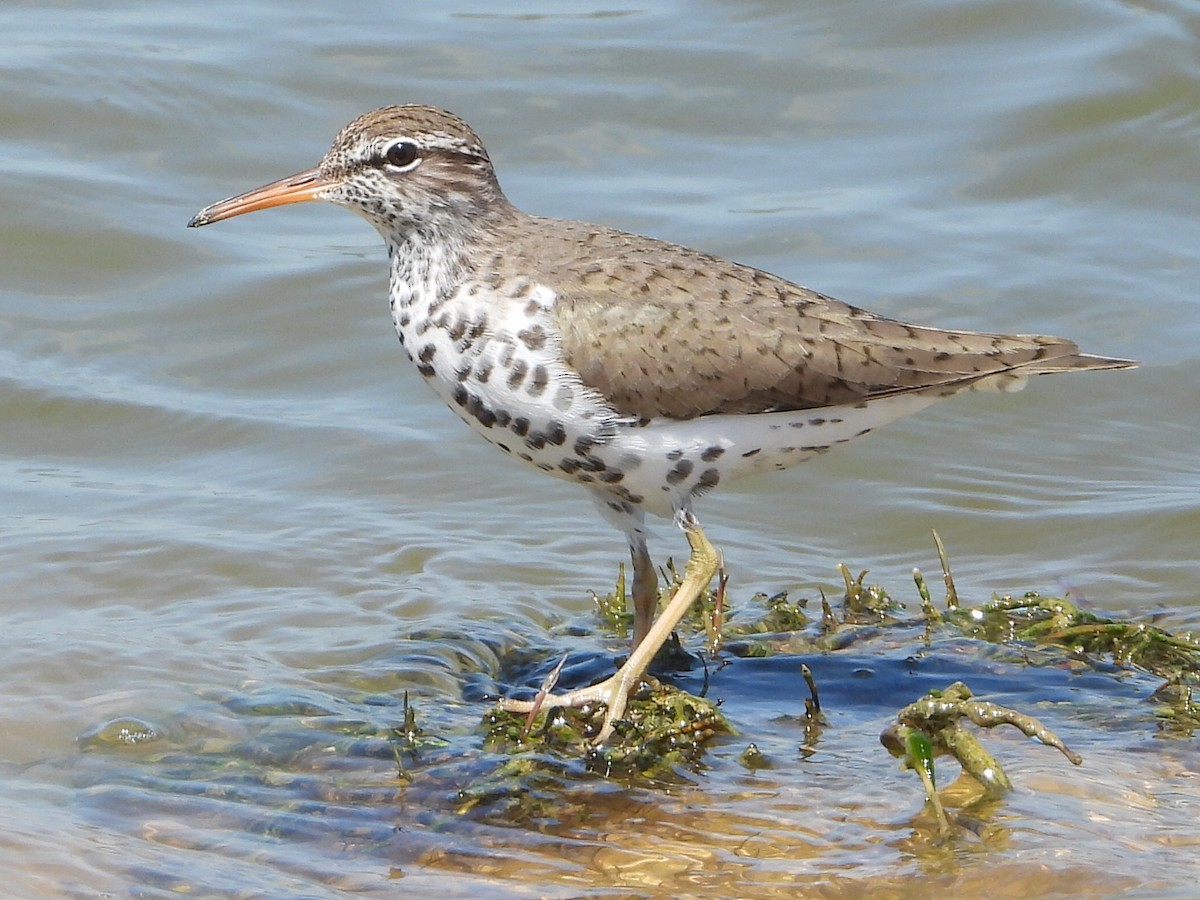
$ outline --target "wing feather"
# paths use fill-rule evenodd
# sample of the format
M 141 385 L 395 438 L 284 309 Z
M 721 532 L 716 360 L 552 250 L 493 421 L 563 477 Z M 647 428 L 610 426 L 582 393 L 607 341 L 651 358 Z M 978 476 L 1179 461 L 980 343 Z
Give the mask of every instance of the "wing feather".
M 865 401 L 898 393 L 964 387 L 997 373 L 1035 374 L 1079 368 L 1114 368 L 1132 363 L 1081 354 L 1075 342 L 1051 336 L 989 334 L 918 326 L 876 315 L 769 274 L 682 247 L 582 223 L 552 222 L 556 238 L 538 246 L 532 261 L 558 296 L 551 312 L 566 360 L 586 384 L 606 396 L 621 414 L 641 418 L 666 417 L 684 419 L 719 413 L 754 413 L 813 408 Z

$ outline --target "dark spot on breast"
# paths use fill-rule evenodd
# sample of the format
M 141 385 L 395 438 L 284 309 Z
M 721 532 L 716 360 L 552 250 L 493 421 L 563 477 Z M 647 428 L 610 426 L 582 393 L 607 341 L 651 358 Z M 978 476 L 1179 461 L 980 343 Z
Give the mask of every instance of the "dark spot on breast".
M 436 354 L 436 346 L 433 344 L 428 344 L 421 349 L 417 355 L 417 359 L 423 363 L 431 363 Z
M 826 419 L 819 417 L 815 417 L 808 420 L 808 424 L 815 427 L 820 426 L 826 424 Z
M 511 429 L 516 435 L 523 437 L 528 434 L 530 426 L 530 419 L 523 417 L 517 417 L 512 420 Z
M 454 389 L 453 398 L 454 403 L 460 406 L 465 406 L 468 401 L 469 394 L 465 387 L 459 385 Z
M 676 450 L 669 451 L 666 455 L 666 459 L 670 461 L 675 461 L 680 459 L 683 455 L 683 451 L 680 449 L 674 449 Z
M 693 472 L 694 465 L 691 460 L 685 459 L 680 459 L 672 469 L 667 473 L 666 478 L 667 482 L 672 485 L 678 484 L 687 478 Z
M 745 452 L 742 455 L 743 458 L 748 458 L 752 457 L 761 452 L 761 448 L 758 448 Z
M 519 387 L 524 380 L 528 372 L 528 365 L 524 360 L 518 359 L 515 362 L 511 371 L 508 376 L 507 381 L 508 386 L 514 390 Z
M 701 459 L 706 462 L 710 462 L 716 460 L 725 453 L 725 448 L 715 445 L 705 449 L 701 455 Z
M 512 419 L 511 414 L 501 408 L 495 412 L 496 420 L 496 424 L 502 427 L 507 427 Z
M 486 428 L 492 428 L 496 421 L 496 416 L 494 412 L 480 401 L 477 401 L 472 411 L 481 424 Z
M 527 388 L 528 392 L 531 396 L 539 396 L 545 391 L 549 384 L 549 374 L 545 366 L 539 364 L 533 370 L 531 382 Z
M 493 369 L 493 363 L 489 360 L 482 360 L 477 366 L 475 370 L 475 378 L 481 384 L 487 383 Z
M 495 415 L 482 399 L 478 396 L 468 392 L 464 403 L 460 404 L 464 406 L 467 412 L 477 420 L 486 428 L 491 428 L 495 422 Z M 457 401 L 457 391 L 455 400 Z
M 714 468 L 710 468 L 703 471 L 699 477 L 695 488 L 695 492 L 706 491 L 716 486 L 720 480 L 720 474 L 718 470 Z
M 467 330 L 467 322 L 462 319 L 457 319 L 447 329 L 448 336 L 454 341 L 458 341 L 463 338 Z
M 610 484 L 615 484 L 624 479 L 624 473 L 619 471 L 606 471 L 599 476 L 600 481 Z
M 517 336 L 528 349 L 534 351 L 542 349 L 545 345 L 547 341 L 547 335 L 545 329 L 540 325 L 534 325 L 518 332 Z
M 501 442 L 497 442 L 496 446 L 504 452 L 507 453 L 512 453 L 511 448 L 507 445 Z
M 525 443 L 533 449 L 542 449 L 548 444 L 559 446 L 565 443 L 566 437 L 565 429 L 561 423 L 553 421 L 543 430 L 534 430 L 530 431 Z
M 586 435 L 580 437 L 574 442 L 573 451 L 577 456 L 587 456 L 591 449 L 597 442 L 594 438 Z
M 581 463 L 581 467 L 587 471 L 598 472 L 606 470 L 607 466 L 600 458 L 593 456 L 587 456 Z
M 567 458 L 560 461 L 558 468 L 569 475 L 579 470 L 581 464 L 578 460 Z

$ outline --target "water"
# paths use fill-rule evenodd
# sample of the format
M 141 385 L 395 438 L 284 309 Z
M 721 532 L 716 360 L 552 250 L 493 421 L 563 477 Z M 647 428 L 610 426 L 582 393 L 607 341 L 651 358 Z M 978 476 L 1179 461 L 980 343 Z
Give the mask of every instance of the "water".
M 353 11 L 246 1 L 210 4 L 8 4 L 0 63 L 0 261 L 0 690 L 5 698 L 0 860 L 13 896 L 168 894 L 182 883 L 224 894 L 323 896 L 325 891 L 389 889 L 387 854 L 352 852 L 345 843 L 272 838 L 232 815 L 206 844 L 189 831 L 204 814 L 186 806 L 122 818 L 96 794 L 128 781 L 121 754 L 79 752 L 77 737 L 113 717 L 138 717 L 164 729 L 169 746 L 234 745 L 264 727 L 230 697 L 301 696 L 371 722 L 361 696 L 398 698 L 401 689 L 472 715 L 480 704 L 461 698 L 467 672 L 491 678 L 504 648 L 579 643 L 551 629 L 590 621 L 589 590 L 607 590 L 625 547 L 573 487 L 529 474 L 468 434 L 402 359 L 387 317 L 382 247 L 366 224 L 334 207 L 288 208 L 189 233 L 183 225 L 200 206 L 315 163 L 340 125 L 375 105 L 422 100 L 455 110 L 483 134 L 511 200 L 532 212 L 611 223 L 733 257 L 883 313 L 960 328 L 1064 333 L 1094 352 L 1144 359 L 1141 370 L 1041 380 L 1020 395 L 960 398 L 813 464 L 717 493 L 698 510 L 728 563 L 738 596 L 836 583 L 835 562 L 868 567 L 895 591 L 913 565 L 935 569 L 929 528 L 945 538 L 963 594 L 1067 589 L 1096 608 L 1196 624 L 1200 474 L 1195 452 L 1200 345 L 1195 247 L 1200 246 L 1200 13 L 1187 2 L 671 2 L 650 6 L 556 3 L 357 4 Z M 747 807 L 790 821 L 804 800 L 804 769 L 738 794 L 732 744 L 702 786 L 647 796 L 591 785 L 612 803 L 596 831 L 636 855 L 629 805 L 677 844 L 645 872 L 690 859 L 674 876 L 640 882 L 601 860 L 571 866 L 532 829 L 504 832 L 504 845 L 450 817 L 458 864 L 415 853 L 401 860 L 407 882 L 449 895 L 603 896 L 606 889 L 688 893 L 689 875 L 727 861 L 755 824 L 730 825 Z M 1099 812 L 1078 798 L 1042 805 L 1028 794 L 1004 808 L 1018 829 L 1008 848 L 957 860 L 952 888 L 1026 878 L 1021 851 L 1069 839 L 1083 860 L 1106 859 L 1125 886 L 1177 890 L 1190 876 L 1170 850 L 1196 844 L 1188 747 L 1155 745 L 1144 721 L 1120 737 L 1102 772 L 1060 773 L 1049 793 L 1104 790 Z M 880 845 L 867 829 L 787 857 L 776 843 L 740 858 L 740 878 L 763 889 L 798 870 L 841 873 L 832 883 L 900 890 L 912 867 L 902 845 L 913 797 L 889 798 L 854 815 L 896 831 Z M 1140 847 L 1159 846 L 1152 885 L 1109 825 L 1132 803 Z M 528 868 L 487 874 L 467 862 L 488 849 Z M 660 557 L 682 552 L 679 536 L 664 522 L 651 549 Z M 1054 883 L 1080 887 L 1073 864 L 1050 864 Z

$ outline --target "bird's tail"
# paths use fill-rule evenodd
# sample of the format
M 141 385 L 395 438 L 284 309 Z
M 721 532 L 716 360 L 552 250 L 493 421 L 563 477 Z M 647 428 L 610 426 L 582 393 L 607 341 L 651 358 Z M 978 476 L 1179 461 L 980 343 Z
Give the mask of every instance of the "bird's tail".
M 1140 364 L 1135 360 L 1109 357 L 1079 352 L 1074 352 L 1055 357 L 1034 360 L 979 379 L 971 385 L 971 390 L 1011 392 L 1021 390 L 1030 376 L 1076 371 L 1134 368 Z

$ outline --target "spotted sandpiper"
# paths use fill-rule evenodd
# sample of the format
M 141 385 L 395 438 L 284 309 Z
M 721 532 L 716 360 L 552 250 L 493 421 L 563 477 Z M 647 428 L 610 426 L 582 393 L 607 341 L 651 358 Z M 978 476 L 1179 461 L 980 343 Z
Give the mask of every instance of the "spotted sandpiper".
M 1030 375 L 1135 366 L 1134 361 L 1083 354 L 1070 340 L 1050 336 L 987 334 L 914 325 L 873 314 L 767 273 L 674 244 L 590 224 L 531 216 L 517 209 L 504 196 L 482 141 L 464 121 L 441 108 L 401 104 L 366 113 L 343 128 L 318 166 L 204 208 L 189 222 L 194 228 L 267 207 L 323 199 L 351 209 L 373 224 L 386 244 L 390 265 L 390 308 L 400 341 L 427 383 L 471 428 L 504 452 L 549 474 L 584 485 L 604 516 L 628 538 L 633 567 L 634 649 L 616 674 L 598 684 L 545 699 L 547 707 L 602 701 L 608 709 L 596 742 L 606 740 L 653 657 L 716 572 L 718 558 L 691 509 L 697 496 L 737 477 L 791 466 L 966 389 L 1015 389 Z M 682 582 L 657 619 L 658 582 L 646 545 L 644 513 L 675 517 L 692 549 Z M 507 709 L 528 711 L 532 703 L 506 699 Z

